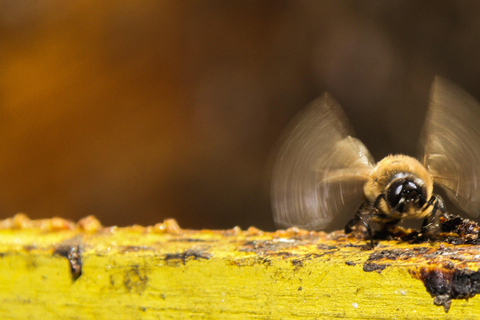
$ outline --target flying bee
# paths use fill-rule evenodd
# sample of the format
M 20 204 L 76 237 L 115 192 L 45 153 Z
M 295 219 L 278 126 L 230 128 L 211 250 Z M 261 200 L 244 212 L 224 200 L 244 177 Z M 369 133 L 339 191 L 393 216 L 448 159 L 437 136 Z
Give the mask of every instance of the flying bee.
M 294 120 L 280 149 L 273 168 L 272 187 L 272 203 L 275 221 L 280 227 L 295 226 L 302 228 L 320 230 L 329 226 L 334 219 L 354 210 L 348 209 L 350 203 L 356 203 L 357 209 L 353 219 L 345 226 L 345 232 L 349 233 L 360 225 L 367 229 L 373 247 L 372 233 L 370 223 L 375 222 L 385 231 L 390 230 L 403 219 L 424 219 L 422 231 L 425 235 L 439 233 L 439 218 L 447 213 L 441 197 L 433 192 L 434 183 L 443 188 L 450 199 L 459 207 L 474 218 L 480 215 L 480 105 L 469 94 L 443 78 L 436 77 L 431 88 L 429 108 L 420 141 L 423 151 L 420 160 L 404 155 L 390 155 L 376 164 L 365 146 L 353 136 L 351 127 L 338 103 L 327 92 L 315 100 Z

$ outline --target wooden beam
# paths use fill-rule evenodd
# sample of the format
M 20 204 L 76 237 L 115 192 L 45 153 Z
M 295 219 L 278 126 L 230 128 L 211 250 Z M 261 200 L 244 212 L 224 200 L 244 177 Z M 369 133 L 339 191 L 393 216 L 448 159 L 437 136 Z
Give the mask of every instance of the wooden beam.
M 410 319 L 475 318 L 480 316 L 480 300 L 475 295 L 480 288 L 480 245 L 455 246 L 443 243 L 410 244 L 396 241 L 381 241 L 372 251 L 365 241 L 345 236 L 341 231 L 329 234 L 294 229 L 269 233 L 253 228 L 243 231 L 238 228 L 220 231 L 204 230 L 181 230 L 172 219 L 151 227 L 104 228 L 92 216 L 75 223 L 60 219 L 31 221 L 23 214 L 0 222 L 0 319 L 215 319 L 325 319 L 336 318 L 359 319 Z

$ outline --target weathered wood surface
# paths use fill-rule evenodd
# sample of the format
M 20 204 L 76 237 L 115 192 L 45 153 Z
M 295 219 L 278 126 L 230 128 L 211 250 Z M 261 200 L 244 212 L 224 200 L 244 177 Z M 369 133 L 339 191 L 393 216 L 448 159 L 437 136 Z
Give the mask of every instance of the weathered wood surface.
M 410 244 L 393 241 L 382 241 L 371 251 L 366 242 L 338 233 L 329 234 L 296 230 L 267 233 L 253 228 L 243 231 L 237 228 L 223 231 L 200 230 L 182 230 L 171 220 L 152 227 L 104 228 L 93 218 L 87 218 L 76 224 L 60 219 L 33 221 L 21 215 L 0 222 L 0 319 L 283 319 L 324 319 L 335 318 L 358 319 L 480 319 L 480 301 L 478 296 L 473 296 L 480 285 L 480 247 L 475 245 L 456 246 L 439 243 Z M 448 314 L 443 306 L 434 304 L 434 299 L 427 289 L 422 277 L 430 291 L 443 290 L 448 293 L 437 297 L 436 304 L 448 305 L 449 298 L 462 288 L 469 288 L 470 299 L 453 299 Z

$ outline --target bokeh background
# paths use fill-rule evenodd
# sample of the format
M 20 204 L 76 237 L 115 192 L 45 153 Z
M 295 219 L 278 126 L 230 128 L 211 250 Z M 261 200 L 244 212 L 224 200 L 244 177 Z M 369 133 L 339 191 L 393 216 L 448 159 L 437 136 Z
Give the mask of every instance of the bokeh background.
M 35 219 L 59 216 L 76 220 L 90 214 L 97 216 L 104 225 L 152 224 L 173 217 L 185 228 L 223 228 L 256 226 L 268 230 L 274 229 L 269 201 L 268 176 L 271 153 L 283 128 L 296 113 L 325 90 L 331 92 L 345 109 L 359 138 L 366 144 L 377 160 L 390 153 L 416 154 L 417 144 L 427 105 L 429 88 L 436 73 L 446 77 L 480 99 L 480 3 L 474 1 L 221 1 L 11 1 L 0 1 L 0 219 L 22 211 Z

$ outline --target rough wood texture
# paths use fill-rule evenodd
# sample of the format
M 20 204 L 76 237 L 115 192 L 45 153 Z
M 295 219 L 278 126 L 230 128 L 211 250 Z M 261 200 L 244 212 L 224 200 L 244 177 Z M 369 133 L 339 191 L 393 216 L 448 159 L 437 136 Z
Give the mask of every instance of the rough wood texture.
M 0 318 L 5 319 L 227 319 L 320 319 L 336 318 L 359 319 L 442 319 L 477 318 L 480 314 L 479 297 L 474 296 L 479 285 L 480 247 L 473 245 L 454 246 L 446 244 L 410 244 L 392 241 L 381 241 L 373 251 L 362 241 L 336 233 L 330 234 L 293 230 L 268 233 L 253 228 L 243 231 L 237 228 L 223 231 L 203 231 L 181 230 L 172 219 L 152 227 L 104 228 L 93 218 L 87 218 L 76 224 L 60 219 L 33 221 L 21 215 L 0 222 Z M 427 288 L 436 296 L 437 306 Z M 465 293 L 472 298 L 466 301 Z

